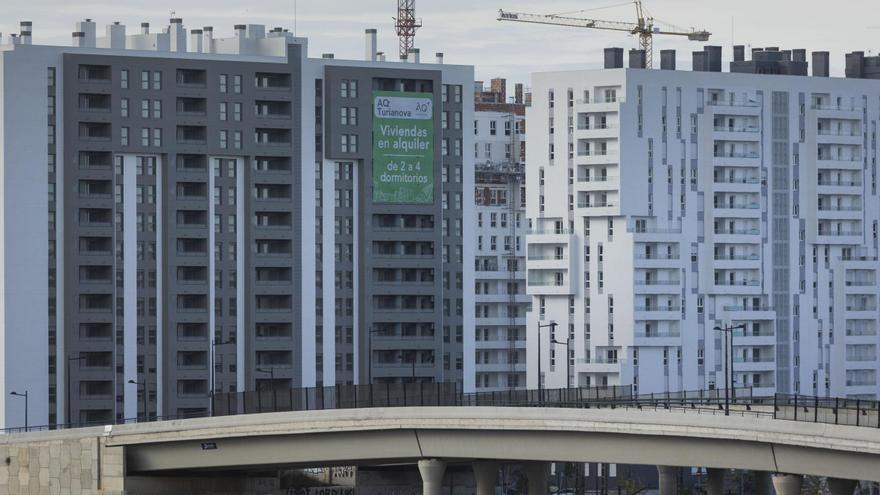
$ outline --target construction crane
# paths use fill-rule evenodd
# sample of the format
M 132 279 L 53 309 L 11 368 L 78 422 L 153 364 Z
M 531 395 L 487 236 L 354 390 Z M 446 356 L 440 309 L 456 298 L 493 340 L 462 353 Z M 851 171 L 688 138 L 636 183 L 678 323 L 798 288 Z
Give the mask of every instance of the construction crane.
M 422 27 L 421 20 L 415 17 L 415 0 L 398 0 L 398 16 L 394 18 L 396 31 L 399 37 L 399 49 L 401 59 L 408 57 L 410 52 L 414 47 L 414 40 L 416 29 Z
M 664 30 L 654 26 L 654 18 L 646 15 L 641 0 L 633 0 L 637 13 L 637 19 L 635 23 L 571 17 L 554 14 L 534 14 L 499 10 L 498 21 L 506 21 L 553 25 L 618 31 L 622 31 L 639 36 L 639 47 L 645 51 L 646 61 L 646 67 L 652 68 L 652 40 L 654 35 L 665 35 L 684 36 L 693 41 L 707 41 L 712 33 L 705 30 L 672 28 Z

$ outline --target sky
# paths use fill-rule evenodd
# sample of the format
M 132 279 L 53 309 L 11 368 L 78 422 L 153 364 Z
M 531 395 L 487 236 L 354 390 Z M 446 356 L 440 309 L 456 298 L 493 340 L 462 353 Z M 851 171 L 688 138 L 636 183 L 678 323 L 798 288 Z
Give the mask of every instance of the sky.
M 34 24 L 34 44 L 69 44 L 75 22 L 88 17 L 98 22 L 98 36 L 103 35 L 105 25 L 118 20 L 136 32 L 141 22 L 150 22 L 154 31 L 167 25 L 172 12 L 182 18 L 187 29 L 213 25 L 216 37 L 232 36 L 233 24 L 262 24 L 286 27 L 309 39 L 310 56 L 332 53 L 338 58 L 362 58 L 364 53 L 364 28 L 378 28 L 379 50 L 395 56 L 398 43 L 392 19 L 396 14 L 397 0 L 32 0 L 26 1 L 0 0 L 4 5 L 0 33 L 18 32 L 18 21 L 31 20 Z M 604 47 L 636 48 L 637 38 L 627 33 L 496 21 L 498 9 L 541 14 L 571 12 L 570 16 L 633 22 L 636 16 L 632 2 L 614 0 L 416 0 L 416 7 L 423 24 L 415 39 L 424 59 L 432 59 L 435 52 L 444 52 L 446 63 L 474 65 L 478 81 L 501 77 L 528 85 L 531 72 L 601 67 Z M 678 0 L 644 0 L 645 8 L 657 21 L 669 26 L 707 28 L 712 34 L 709 44 L 723 45 L 725 61 L 731 56 L 733 44 L 831 51 L 832 75 L 842 75 L 845 53 L 853 50 L 880 53 L 880 19 L 877 15 L 877 0 Z M 678 68 L 690 68 L 690 51 L 701 49 L 702 44 L 673 36 L 654 36 L 654 52 L 659 60 L 659 49 L 678 49 Z

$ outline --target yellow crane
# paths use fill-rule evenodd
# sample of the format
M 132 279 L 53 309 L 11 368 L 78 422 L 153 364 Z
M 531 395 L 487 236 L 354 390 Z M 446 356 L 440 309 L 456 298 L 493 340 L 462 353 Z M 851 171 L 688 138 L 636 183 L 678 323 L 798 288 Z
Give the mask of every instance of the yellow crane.
M 702 29 L 684 29 L 672 27 L 664 29 L 654 26 L 654 18 L 646 14 L 641 0 L 633 0 L 637 13 L 637 19 L 635 23 L 584 18 L 572 17 L 561 14 L 536 14 L 499 10 L 498 21 L 507 21 L 564 26 L 607 30 L 622 31 L 639 36 L 639 47 L 645 51 L 646 57 L 646 66 L 651 69 L 652 63 L 652 39 L 654 35 L 665 35 L 684 36 L 693 41 L 707 41 L 712 33 Z

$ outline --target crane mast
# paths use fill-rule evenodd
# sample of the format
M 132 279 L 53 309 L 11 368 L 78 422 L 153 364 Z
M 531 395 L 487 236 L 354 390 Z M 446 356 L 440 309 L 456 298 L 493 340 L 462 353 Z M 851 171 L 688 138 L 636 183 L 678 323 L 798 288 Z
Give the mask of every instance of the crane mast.
M 552 14 L 537 14 L 499 10 L 497 19 L 500 21 L 519 22 L 593 29 L 621 31 L 639 36 L 639 48 L 645 51 L 646 61 L 646 67 L 652 68 L 653 35 L 664 35 L 683 36 L 692 41 L 707 41 L 711 35 L 708 31 L 693 29 L 687 30 L 675 28 L 664 30 L 654 27 L 654 18 L 645 13 L 641 0 L 635 0 L 637 19 L 635 23 L 619 21 L 613 21 L 565 16 Z
M 421 20 L 416 18 L 415 13 L 415 0 L 398 0 L 398 16 L 394 18 L 396 31 L 399 37 L 399 49 L 401 59 L 406 58 L 414 47 L 414 41 L 416 30 L 422 26 Z

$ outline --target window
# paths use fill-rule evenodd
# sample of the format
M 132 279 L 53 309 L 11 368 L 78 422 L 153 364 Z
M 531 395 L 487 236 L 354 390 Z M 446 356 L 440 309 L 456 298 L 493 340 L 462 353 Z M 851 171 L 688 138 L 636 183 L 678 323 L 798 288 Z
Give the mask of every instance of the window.
M 497 134 L 497 122 L 493 120 L 494 121 L 490 121 L 490 135 L 494 136 L 495 135 Z
M 129 115 L 129 99 L 123 97 L 120 101 L 120 116 L 126 119 Z
M 352 126 L 357 125 L 357 107 L 341 107 L 341 125 L 350 125 Z
M 222 93 L 227 93 L 228 89 L 227 87 L 228 81 L 228 75 L 224 74 L 220 74 L 219 77 L 219 92 Z
M 221 102 L 219 105 L 219 117 L 221 121 L 226 121 L 227 119 L 228 103 L 226 102 Z
M 219 143 L 220 148 L 225 149 L 228 147 L 228 131 L 226 130 L 220 130 Z
M 357 153 L 357 135 L 341 135 L 341 152 L 348 153 Z
M 160 100 L 154 100 L 152 106 L 152 117 L 155 119 L 161 119 L 162 111 L 162 101 Z
M 120 85 L 122 89 L 128 89 L 129 87 L 129 71 L 127 70 L 122 70 L 120 73 Z
M 238 102 L 235 102 L 233 108 L 233 120 L 236 121 L 241 121 L 242 104 Z
M 150 130 L 147 128 L 142 128 L 141 135 L 141 146 L 146 147 L 150 146 L 149 145 L 150 137 Z
M 149 100 L 141 100 L 141 118 L 145 119 L 149 119 L 150 117 L 150 104 Z
M 233 93 L 238 94 L 242 93 L 241 92 L 242 76 L 240 75 L 234 75 L 233 78 Z
M 124 146 L 128 146 L 129 142 L 129 128 L 127 127 L 122 127 L 120 130 L 120 145 Z
M 160 128 L 154 128 L 152 133 L 153 137 L 153 146 L 156 147 L 161 147 L 162 145 L 162 129 Z
M 144 90 L 149 90 L 150 76 L 150 75 L 149 71 L 142 71 L 141 84 L 141 89 Z
M 154 71 L 152 80 L 153 84 L 153 90 L 161 90 L 162 84 L 162 73 L 159 71 Z
M 460 85 L 455 85 L 453 86 L 454 90 L 454 102 L 457 103 L 461 103 L 462 99 L 462 86 Z
M 340 86 L 340 98 L 358 98 L 358 88 L 356 80 L 342 80 Z
M 242 145 L 242 132 L 240 131 L 234 131 L 234 138 L 233 147 L 236 149 L 241 149 Z

